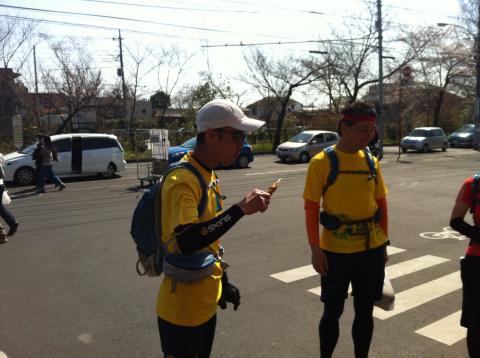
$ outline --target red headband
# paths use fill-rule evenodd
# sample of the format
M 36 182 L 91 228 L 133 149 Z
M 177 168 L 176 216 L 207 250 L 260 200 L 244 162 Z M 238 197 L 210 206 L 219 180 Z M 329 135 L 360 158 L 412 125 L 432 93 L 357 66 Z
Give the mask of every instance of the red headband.
M 356 122 L 359 121 L 372 122 L 376 122 L 376 116 L 372 115 L 350 115 L 344 114 L 342 120 L 352 121 Z

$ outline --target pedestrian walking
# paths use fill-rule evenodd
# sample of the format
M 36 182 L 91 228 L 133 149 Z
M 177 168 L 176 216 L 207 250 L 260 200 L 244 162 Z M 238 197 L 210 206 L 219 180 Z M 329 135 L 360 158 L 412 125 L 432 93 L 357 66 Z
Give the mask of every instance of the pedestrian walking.
M 269 205 L 270 193 L 256 189 L 249 190 L 241 201 L 224 211 L 223 206 L 224 197 L 221 193 L 219 180 L 213 169 L 220 164 L 228 165 L 234 161 L 242 148 L 246 133 L 260 128 L 264 122 L 246 117 L 239 107 L 227 100 L 214 100 L 203 106 L 196 115 L 197 139 L 196 148 L 181 159 L 192 165 L 201 175 L 207 187 L 207 204 L 200 216 L 198 208 L 202 195 L 202 187 L 197 177 L 191 170 L 177 169 L 168 174 L 164 181 L 161 193 L 161 206 L 162 242 L 168 246 L 168 251 L 188 255 L 201 251 L 214 252 L 218 258 L 221 250 L 219 239 L 239 221 L 243 216 L 265 211 Z M 176 281 L 165 274 L 158 295 L 156 308 L 161 345 L 165 357 L 200 358 L 209 358 L 213 343 L 217 318 L 216 314 L 217 304 L 226 309 L 227 302 L 233 303 L 235 311 L 240 303 L 240 291 L 228 281 L 224 262 L 215 262 L 211 275 L 194 282 L 184 282 Z
M 319 325 L 320 351 L 322 358 L 332 357 L 339 335 L 339 319 L 343 312 L 349 286 L 352 285 L 353 305 L 355 314 L 352 327 L 355 358 L 364 358 L 368 356 L 374 328 L 373 311 L 374 302 L 382 297 L 385 264 L 388 259 L 386 248 L 388 242 L 386 189 L 378 161 L 366 148 L 375 134 L 376 113 L 372 105 L 358 101 L 347 106 L 344 110 L 339 125 L 340 140 L 337 144 L 321 152 L 310 160 L 303 196 L 308 240 L 311 250 L 312 267 L 321 275 L 321 300 L 325 306 Z M 321 236 L 319 221 L 322 225 Z
M 6 207 L 3 203 L 3 195 L 6 190 L 5 184 L 4 183 L 5 173 L 4 169 L 5 165 L 5 161 L 4 157 L 2 153 L 0 153 L 0 215 L 5 222 L 9 227 L 8 233 L 6 233 L 2 225 L 0 223 L 0 244 L 8 242 L 7 236 L 11 236 L 14 235 L 18 228 L 19 224 L 15 218 L 12 214 Z
M 38 179 L 37 189 L 37 193 L 45 193 L 45 178 L 49 179 L 49 180 L 55 184 L 55 188 L 59 187 L 59 190 L 63 190 L 66 186 L 53 172 L 53 162 L 56 161 L 58 162 L 58 157 L 56 149 L 51 140 L 50 136 L 43 136 L 43 146 L 40 153 L 41 160 L 41 164 Z
M 36 191 L 40 190 L 38 186 L 39 182 L 40 170 L 42 165 L 43 155 L 43 153 L 42 155 L 44 145 L 43 142 L 43 137 L 45 137 L 41 134 L 37 134 L 36 137 L 36 146 L 32 154 L 32 159 L 34 160 L 35 164 L 35 173 L 34 178 L 36 187 L 35 188 Z
M 463 183 L 457 195 L 456 200 L 451 213 L 450 224 L 451 228 L 466 236 L 471 239 L 464 255 L 460 262 L 463 298 L 462 303 L 462 311 L 460 323 L 463 327 L 467 328 L 467 347 L 470 358 L 480 358 L 480 287 L 478 279 L 480 276 L 480 208 L 479 204 L 480 194 L 480 174 L 478 173 L 473 176 L 468 177 Z M 468 211 L 473 214 L 473 225 L 466 222 L 465 217 Z

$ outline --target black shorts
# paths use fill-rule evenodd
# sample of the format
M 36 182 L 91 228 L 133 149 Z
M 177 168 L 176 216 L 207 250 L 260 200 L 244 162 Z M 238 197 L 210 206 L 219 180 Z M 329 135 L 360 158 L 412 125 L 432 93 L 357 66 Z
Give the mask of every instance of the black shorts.
M 461 318 L 461 326 L 468 328 L 479 328 L 480 320 L 480 258 L 479 256 L 472 256 L 468 255 L 460 261 L 461 271 L 461 276 L 463 287 L 462 313 Z
M 176 357 L 187 356 L 194 356 L 196 353 L 199 358 L 209 357 L 213 343 L 216 325 L 216 314 L 210 320 L 198 326 L 181 326 L 170 323 L 158 317 L 157 316 L 162 350 L 165 355 L 172 355 Z
M 379 300 L 382 296 L 384 277 L 385 264 L 384 253 L 385 247 L 381 246 L 367 251 L 347 254 L 324 251 L 328 260 L 328 270 L 326 276 L 321 276 L 321 300 L 324 302 L 335 302 L 339 300 L 343 300 L 347 298 L 349 284 L 352 283 L 352 295 L 359 299 L 369 301 Z

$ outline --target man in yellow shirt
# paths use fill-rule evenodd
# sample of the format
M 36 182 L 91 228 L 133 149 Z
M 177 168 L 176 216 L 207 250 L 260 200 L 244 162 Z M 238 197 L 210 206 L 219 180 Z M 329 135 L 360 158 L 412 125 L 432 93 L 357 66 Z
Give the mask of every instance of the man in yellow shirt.
M 382 295 L 385 262 L 388 258 L 386 253 L 387 235 L 387 217 L 386 190 L 378 161 L 367 153 L 365 149 L 375 134 L 376 113 L 373 107 L 363 102 L 355 102 L 345 108 L 339 126 L 340 141 L 333 148 L 338 165 L 338 174 L 333 184 L 327 184 L 333 165 L 333 161 L 325 150 L 316 155 L 309 164 L 304 193 L 307 234 L 312 254 L 312 265 L 321 276 L 321 299 L 324 304 L 324 311 L 319 326 L 321 358 L 328 358 L 332 356 L 339 334 L 339 319 L 343 311 L 349 285 L 352 285 L 355 316 L 352 328 L 352 334 L 356 358 L 367 358 L 373 332 L 373 305 Z M 323 226 L 321 238 L 319 232 L 319 219 Z
M 202 187 L 196 175 L 189 170 L 180 168 L 173 171 L 164 179 L 161 195 L 161 203 L 162 241 L 168 244 L 168 252 L 175 252 L 187 255 L 200 251 L 211 252 L 217 255 L 220 249 L 219 239 L 226 232 L 243 216 L 265 211 L 270 201 L 270 193 L 256 189 L 250 190 L 242 200 L 224 211 L 219 181 L 213 170 L 218 164 L 230 165 L 237 157 L 243 145 L 246 133 L 260 128 L 265 122 L 246 117 L 239 107 L 227 100 L 215 100 L 208 103 L 200 109 L 196 117 L 197 135 L 197 147 L 182 159 L 194 166 L 200 173 L 207 187 L 207 204 L 202 213 L 197 212 L 202 195 Z M 156 307 L 161 344 L 165 357 L 186 358 L 209 358 L 213 343 L 216 323 L 216 310 L 219 303 L 224 307 L 225 301 L 234 303 L 236 309 L 239 303 L 239 292 L 228 280 L 220 262 L 216 262 L 212 274 L 195 282 L 175 282 L 169 277 L 165 276 L 159 290 Z

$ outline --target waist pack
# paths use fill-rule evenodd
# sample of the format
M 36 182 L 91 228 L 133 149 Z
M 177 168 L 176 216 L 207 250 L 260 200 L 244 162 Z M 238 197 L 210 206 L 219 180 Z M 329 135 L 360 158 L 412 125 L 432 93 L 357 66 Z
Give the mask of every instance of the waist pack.
M 356 220 L 340 220 L 337 216 L 329 214 L 324 211 L 320 212 L 320 223 L 326 228 L 330 230 L 334 230 L 338 229 L 343 225 L 366 224 L 372 222 L 380 222 L 380 212 L 378 209 L 373 216 L 368 218 Z
M 135 209 L 133 214 L 130 233 L 136 245 L 138 256 L 136 271 L 141 276 L 155 277 L 163 273 L 176 281 L 187 282 L 193 282 L 208 276 L 213 272 L 217 256 L 211 252 L 198 252 L 188 255 L 168 252 L 169 244 L 175 240 L 174 236 L 169 242 L 162 242 L 161 237 L 162 230 L 161 221 L 161 190 L 165 179 L 173 170 L 190 170 L 198 179 L 202 189 L 201 199 L 197 209 L 200 216 L 204 212 L 207 202 L 207 187 L 200 172 L 191 164 L 185 161 L 181 161 L 171 165 L 159 182 L 144 192 Z

